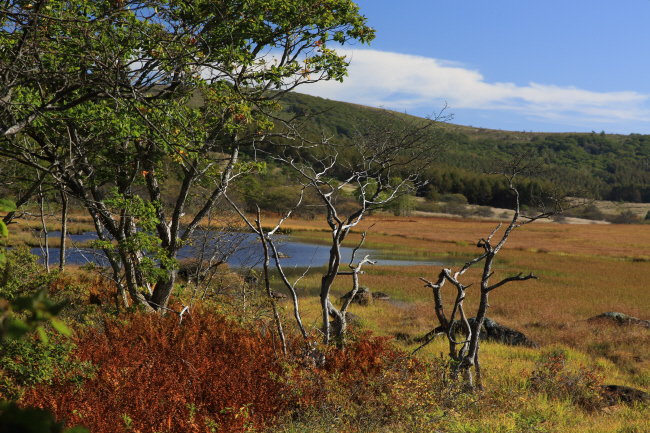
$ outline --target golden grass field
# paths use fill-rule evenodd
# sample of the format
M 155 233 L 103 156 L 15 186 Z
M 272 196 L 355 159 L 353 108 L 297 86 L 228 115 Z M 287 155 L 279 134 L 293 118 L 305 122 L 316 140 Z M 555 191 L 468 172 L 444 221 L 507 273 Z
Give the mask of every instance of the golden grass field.
M 486 394 L 493 403 L 483 403 L 464 413 L 451 411 L 444 414 L 443 432 L 650 432 L 650 407 L 621 405 L 597 411 L 586 411 L 566 400 L 551 400 L 540 394 L 526 393 L 529 373 L 535 369 L 542 354 L 559 349 L 567 354 L 570 369 L 578 369 L 581 364 L 601 375 L 605 384 L 628 385 L 650 393 L 650 330 L 638 327 L 625 327 L 604 323 L 595 324 L 586 320 L 607 311 L 616 311 L 645 320 L 650 319 L 650 224 L 633 225 L 532 223 L 514 231 L 497 257 L 493 281 L 522 272 L 531 272 L 540 279 L 505 285 L 491 293 L 488 317 L 524 333 L 541 345 L 540 349 L 521 348 L 486 342 L 480 345 Z M 356 246 L 364 230 L 369 229 L 364 247 L 389 251 L 393 254 L 455 261 L 455 270 L 466 260 L 482 251 L 475 246 L 479 238 L 488 236 L 497 225 L 498 221 L 444 218 L 373 215 L 365 218 L 346 239 L 345 246 Z M 376 301 L 370 306 L 351 305 L 350 311 L 361 318 L 361 326 L 377 334 L 395 337 L 396 344 L 409 351 L 419 346 L 412 339 L 422 336 L 437 326 L 432 294 L 418 278 L 435 279 L 441 266 L 383 266 L 379 263 L 365 268 L 359 284 L 389 294 L 391 302 Z M 317 329 L 320 325 L 318 290 L 320 279 L 319 269 L 313 269 L 298 283 L 303 322 Z M 325 244 L 331 237 L 325 220 L 309 221 L 295 218 L 285 221 L 281 228 L 297 239 Z M 448 344 L 438 338 L 419 353 L 422 359 L 445 356 Z M 466 311 L 469 317 L 474 315 L 478 297 L 476 285 L 467 290 Z M 333 289 L 333 296 L 339 296 L 351 289 L 351 277 L 338 277 Z M 477 266 L 462 276 L 465 285 L 478 281 L 480 270 Z M 88 218 L 76 217 L 73 231 L 91 229 Z M 456 291 L 448 285 L 443 292 L 448 312 Z M 32 235 L 21 225 L 11 227 L 13 237 Z M 291 303 L 281 303 L 287 325 L 291 324 Z M 277 218 L 267 215 L 262 223 L 268 227 L 277 224 Z M 504 228 L 494 236 L 499 240 Z M 283 431 L 308 431 L 289 428 Z
M 522 372 L 534 369 L 541 353 L 558 349 L 565 350 L 574 366 L 583 364 L 602 374 L 604 383 L 626 385 L 650 392 L 650 329 L 587 322 L 589 318 L 605 312 L 615 311 L 646 320 L 650 318 L 650 225 L 597 225 L 539 224 L 533 223 L 514 231 L 497 257 L 493 281 L 522 272 L 532 272 L 540 279 L 508 284 L 491 293 L 488 316 L 500 323 L 523 332 L 542 347 L 537 350 L 483 342 L 481 351 L 488 388 L 503 390 L 522 386 Z M 423 336 L 437 325 L 432 294 L 418 278 L 434 280 L 441 268 L 434 266 L 383 266 L 379 263 L 360 277 L 360 284 L 391 295 L 391 303 L 376 301 L 371 307 L 351 306 L 350 311 L 362 318 L 363 326 L 381 335 L 396 336 L 396 342 L 410 351 L 418 346 L 410 339 Z M 346 242 L 349 247 L 358 242 L 362 231 L 374 224 L 368 233 L 364 246 L 409 255 L 465 259 L 481 252 L 475 245 L 479 238 L 488 236 L 498 223 L 489 221 L 412 217 L 369 216 L 360 224 Z M 534 399 L 523 401 L 517 411 L 536 414 L 546 419 L 545 429 L 518 430 L 512 420 L 497 409 L 488 417 L 467 421 L 466 427 L 451 431 L 617 431 L 641 432 L 650 431 L 649 407 L 619 407 L 599 413 L 586 413 L 566 404 Z M 303 295 L 302 305 L 304 321 L 319 326 L 320 314 L 317 293 L 321 275 L 314 273 L 299 282 Z M 324 243 L 330 238 L 325 221 L 296 220 L 285 221 L 282 228 L 292 230 L 292 237 Z M 447 344 L 440 338 L 423 349 L 423 356 L 439 356 L 447 351 Z M 477 288 L 469 288 L 465 304 L 468 317 L 474 316 L 478 300 Z M 339 277 L 332 293 L 338 297 L 352 288 L 350 277 Z M 479 282 L 480 268 L 465 273 L 463 283 Z M 444 292 L 448 312 L 456 290 L 446 286 Z M 275 222 L 269 217 L 263 222 L 270 226 Z

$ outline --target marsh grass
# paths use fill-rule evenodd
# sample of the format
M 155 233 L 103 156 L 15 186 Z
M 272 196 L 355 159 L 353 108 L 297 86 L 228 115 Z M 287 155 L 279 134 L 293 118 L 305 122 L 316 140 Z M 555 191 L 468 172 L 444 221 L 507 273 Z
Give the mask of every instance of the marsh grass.
M 648 255 L 648 249 L 644 239 L 650 239 L 650 225 L 619 225 L 615 224 L 601 225 L 592 224 L 568 225 L 552 223 L 536 223 L 518 229 L 505 246 L 505 250 L 525 251 L 532 249 L 542 252 L 586 256 L 600 258 L 629 259 Z M 486 237 L 496 226 L 499 222 L 492 221 L 439 218 L 409 217 L 403 224 L 393 217 L 372 215 L 366 218 L 357 226 L 346 240 L 346 246 L 354 245 L 359 239 L 360 234 L 373 224 L 376 225 L 369 231 L 365 246 L 369 248 L 380 248 L 384 246 L 396 249 L 412 249 L 418 252 L 426 252 L 433 255 L 476 253 L 475 243 L 482 237 Z M 292 230 L 292 235 L 327 241 L 330 237 L 324 220 L 309 221 L 295 219 L 284 222 L 283 227 Z
M 650 226 L 534 224 L 514 232 L 497 259 L 493 281 L 522 272 L 533 272 L 539 279 L 504 286 L 492 292 L 488 316 L 500 323 L 523 332 L 542 347 L 538 350 L 486 342 L 481 343 L 481 359 L 485 389 L 465 404 L 458 400 L 455 405 L 432 404 L 425 412 L 397 417 L 380 426 L 369 415 L 345 425 L 338 412 L 305 412 L 303 417 L 280 419 L 271 431 L 288 432 L 318 431 L 427 431 L 466 432 L 650 432 L 650 405 L 619 405 L 592 410 L 576 404 L 571 397 L 531 389 L 531 378 L 546 353 L 557 351 L 565 354 L 567 372 L 579 372 L 582 367 L 602 377 L 603 382 L 650 390 L 650 329 L 587 320 L 606 311 L 617 311 L 643 319 L 650 319 L 650 263 L 646 241 L 650 238 Z M 374 301 L 370 306 L 351 305 L 349 311 L 361 318 L 354 326 L 392 339 L 393 343 L 408 352 L 419 346 L 414 340 L 436 327 L 433 295 L 418 278 L 436 279 L 440 266 L 419 265 L 406 267 L 369 265 L 359 284 L 390 295 L 389 302 Z M 403 255 L 415 254 L 425 257 L 454 257 L 462 260 L 480 252 L 475 246 L 477 240 L 488 235 L 495 227 L 495 222 L 410 217 L 402 222 L 394 217 L 370 216 L 346 241 L 346 246 L 354 246 L 359 240 L 361 231 L 373 223 L 377 224 L 368 234 L 364 247 L 382 249 Z M 222 279 L 225 289 L 204 305 L 222 313 L 226 312 L 246 326 L 269 322 L 268 309 L 261 301 L 257 307 L 247 303 L 246 318 L 241 312 L 243 301 L 236 296 L 239 278 L 230 274 Z M 303 321 L 316 339 L 322 320 L 318 294 L 323 268 L 314 268 L 297 284 Z M 323 221 L 288 220 L 283 227 L 292 230 L 292 236 L 309 241 L 327 243 L 329 236 Z M 425 364 L 446 357 L 449 345 L 437 338 L 418 353 L 418 359 Z M 351 289 L 350 277 L 338 277 L 332 289 L 332 297 L 337 298 Z M 472 317 L 478 304 L 477 284 L 467 290 L 466 311 Z M 288 332 L 292 332 L 292 305 L 286 301 L 279 301 L 280 310 Z M 462 277 L 465 284 L 480 281 L 479 268 L 470 270 Z M 340 411 L 352 410 L 341 396 L 331 396 Z M 455 290 L 446 285 L 442 295 L 447 306 L 455 296 Z M 273 282 L 274 289 L 285 293 L 276 276 Z M 304 269 L 290 271 L 294 280 Z M 188 297 L 179 288 L 178 299 Z M 262 310 L 266 315 L 256 316 Z
M 9 227 L 10 236 L 6 241 L 6 245 L 13 248 L 24 245 L 34 248 L 44 245 L 44 237 L 40 220 L 36 220 L 16 219 Z M 67 227 L 67 233 L 73 235 L 79 235 L 88 232 L 94 232 L 95 228 L 90 217 L 82 215 L 75 215 L 70 218 Z M 49 246 L 52 248 L 60 248 L 61 244 L 59 235 L 54 236 L 51 232 L 61 232 L 61 223 L 55 219 L 50 217 L 46 223 L 49 234 L 48 239 Z M 77 246 L 84 247 L 88 246 L 88 242 Z M 71 242 L 67 239 L 68 246 Z
M 568 398 L 553 399 L 542 393 L 530 394 L 530 376 L 545 351 L 558 350 L 564 352 L 572 369 L 579 371 L 581 365 L 601 375 L 604 382 L 631 386 L 648 391 L 650 387 L 650 329 L 587 320 L 606 311 L 616 311 L 643 319 L 650 319 L 650 286 L 647 281 L 650 271 L 646 239 L 650 239 L 650 225 L 588 225 L 534 224 L 514 232 L 497 259 L 493 281 L 522 272 L 533 272 L 539 279 L 504 286 L 492 292 L 488 317 L 522 332 L 542 346 L 541 350 L 506 346 L 488 342 L 482 343 L 481 355 L 487 392 L 494 405 L 491 409 L 480 403 L 478 412 L 466 418 L 447 414 L 439 425 L 443 431 L 472 432 L 513 431 L 593 431 L 650 431 L 648 406 L 621 406 L 589 412 L 576 407 Z M 362 325 L 380 335 L 393 336 L 396 344 L 410 351 L 418 346 L 413 340 L 437 326 L 432 295 L 418 278 L 435 279 L 441 268 L 436 266 L 389 267 L 379 265 L 367 268 L 359 283 L 390 295 L 391 302 L 376 302 L 366 307 L 352 305 L 349 310 L 360 317 Z M 477 240 L 488 235 L 497 224 L 492 222 L 411 217 L 402 223 L 393 217 L 371 216 L 346 241 L 349 247 L 359 241 L 359 232 L 374 222 L 375 226 L 368 234 L 364 247 L 435 257 L 468 257 L 479 252 L 475 245 Z M 293 236 L 313 242 L 326 242 L 330 234 L 320 228 L 325 222 L 287 221 Z M 449 350 L 447 344 L 441 338 L 429 344 L 420 354 L 421 359 L 443 355 Z M 305 299 L 303 307 L 316 326 L 320 326 L 319 307 L 316 299 Z M 467 290 L 466 309 L 471 317 L 476 310 L 479 295 L 475 286 Z M 350 289 L 350 282 L 341 276 L 333 286 L 332 293 L 336 297 Z M 320 275 L 313 275 L 303 281 L 309 293 L 317 294 Z M 467 271 L 464 277 L 465 284 L 480 281 L 480 268 Z M 442 292 L 447 306 L 454 299 L 455 291 L 450 287 Z M 401 425 L 405 432 L 413 426 Z

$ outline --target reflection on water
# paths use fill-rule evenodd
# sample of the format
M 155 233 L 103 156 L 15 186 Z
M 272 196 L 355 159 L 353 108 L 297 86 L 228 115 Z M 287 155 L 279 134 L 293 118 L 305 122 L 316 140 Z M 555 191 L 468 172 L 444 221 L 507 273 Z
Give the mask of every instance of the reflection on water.
M 198 232 L 193 245 L 184 246 L 179 252 L 178 260 L 196 257 L 199 249 L 197 244 L 201 244 L 199 237 L 203 235 L 209 238 L 205 243 L 207 249 L 232 252 L 225 261 L 233 268 L 247 267 L 260 268 L 263 251 L 256 235 L 239 233 L 221 235 L 217 232 Z M 310 243 L 284 237 L 279 237 L 278 242 L 278 251 L 289 257 L 281 259 L 281 264 L 286 268 L 320 267 L 327 264 L 329 257 L 329 250 L 327 246 Z M 367 255 L 379 265 L 405 266 L 420 265 L 447 266 L 458 263 L 459 259 L 436 259 L 392 253 L 388 251 L 362 248 L 356 252 L 355 263 Z M 69 235 L 66 253 L 66 263 L 81 265 L 92 262 L 103 266 L 107 265 L 106 259 L 101 251 L 88 248 L 76 248 L 79 244 L 97 239 L 96 232 L 87 232 L 80 235 Z M 353 248 L 341 247 L 342 264 L 348 264 L 352 256 Z M 50 264 L 58 263 L 59 248 L 50 248 Z M 41 248 L 34 248 L 30 251 L 39 257 L 43 256 Z M 49 232 L 50 238 L 60 238 L 60 232 Z M 274 266 L 274 258 L 270 263 Z

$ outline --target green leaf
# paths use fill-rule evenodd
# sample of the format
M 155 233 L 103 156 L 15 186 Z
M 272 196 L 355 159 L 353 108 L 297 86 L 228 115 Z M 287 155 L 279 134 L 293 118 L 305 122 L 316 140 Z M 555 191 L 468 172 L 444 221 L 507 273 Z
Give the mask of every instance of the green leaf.
M 89 433 L 89 429 L 79 426 L 70 428 L 63 430 L 63 421 L 57 422 L 54 415 L 47 410 L 33 407 L 20 408 L 15 402 L 2 402 L 0 405 L 0 431 L 34 433 Z
M 49 340 L 47 336 L 47 334 L 45 330 L 42 326 L 37 326 L 36 329 L 39 335 L 39 337 L 42 342 L 42 343 L 47 344 Z
M 3 237 L 8 237 L 8 230 L 6 224 L 5 225 L 3 221 L 0 221 L 0 236 Z
M 66 336 L 70 337 L 72 334 L 70 330 L 61 320 L 57 318 L 53 318 L 51 321 L 52 326 L 60 333 Z
M 0 211 L 5 212 L 9 212 L 16 211 L 17 209 L 15 204 L 13 201 L 6 199 L 0 199 Z
M 5 329 L 5 335 L 7 339 L 12 340 L 18 340 L 32 329 L 26 323 L 21 320 L 17 319 L 10 319 L 9 323 Z

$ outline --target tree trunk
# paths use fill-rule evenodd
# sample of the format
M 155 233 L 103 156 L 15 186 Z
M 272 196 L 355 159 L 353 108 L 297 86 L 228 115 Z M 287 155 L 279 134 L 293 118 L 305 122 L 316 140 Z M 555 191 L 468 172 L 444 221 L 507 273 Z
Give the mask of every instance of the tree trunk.
M 39 193 L 40 191 L 39 197 L 41 218 L 42 230 L 42 234 L 43 232 L 45 237 L 44 241 L 45 245 L 44 254 L 44 259 L 47 273 L 50 274 L 49 255 L 49 246 L 47 224 L 46 226 L 44 211 L 44 195 L 42 190 L 42 186 L 39 186 Z
M 260 237 L 264 252 L 264 261 L 263 266 L 265 286 L 268 297 L 271 303 L 273 312 L 282 346 L 283 353 L 286 357 L 287 353 L 286 340 L 283 330 L 282 324 L 275 301 L 271 293 L 269 274 L 268 270 L 269 264 L 269 251 L 267 243 L 261 224 L 260 210 L 258 206 L 257 213 L 257 220 L 256 220 L 258 232 Z M 277 257 L 277 251 L 276 253 L 276 259 Z
M 177 269 L 173 269 L 168 271 L 168 276 L 167 280 L 163 281 L 159 281 L 156 285 L 152 295 L 151 300 L 155 307 L 160 309 L 167 308 L 168 303 L 172 293 L 177 273 Z
M 63 273 L 65 265 L 66 243 L 67 225 L 68 201 L 67 193 L 63 190 L 61 190 L 60 193 L 62 201 L 62 207 L 61 240 L 60 252 L 59 263 L 59 270 Z

